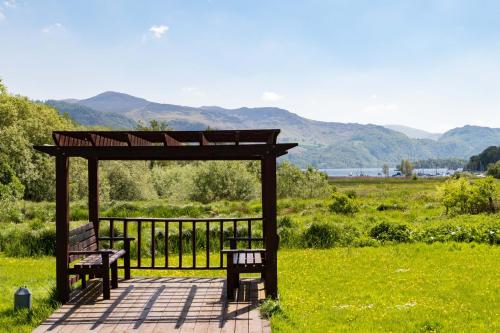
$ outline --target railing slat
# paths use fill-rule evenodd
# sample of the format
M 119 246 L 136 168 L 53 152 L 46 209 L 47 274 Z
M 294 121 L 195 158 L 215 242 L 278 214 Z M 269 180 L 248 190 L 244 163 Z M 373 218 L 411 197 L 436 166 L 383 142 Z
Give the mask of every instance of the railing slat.
M 137 261 L 137 267 L 141 267 L 141 244 L 142 226 L 142 221 L 140 220 L 138 221 L 137 222 L 137 238 L 138 236 L 137 243 L 137 254 L 138 252 Z
M 110 219 L 109 223 L 110 229 L 110 248 L 113 248 L 114 244 L 114 219 Z
M 220 221 L 219 239 L 220 249 L 222 251 L 224 247 L 223 240 L 223 227 L 224 222 L 222 221 Z M 223 256 L 222 252 L 221 251 L 220 253 L 220 267 L 223 267 Z
M 199 219 L 185 218 L 176 219 L 174 218 L 131 218 L 109 217 L 100 217 L 99 222 L 108 222 L 110 229 L 109 246 L 113 247 L 118 236 L 115 232 L 116 221 L 123 223 L 123 237 L 129 238 L 129 223 L 136 223 L 137 227 L 137 236 L 136 240 L 137 250 L 137 263 L 132 269 L 180 269 L 184 270 L 221 269 L 225 268 L 224 256 L 219 252 L 219 264 L 214 266 L 210 266 L 211 262 L 211 250 L 210 241 L 210 223 L 219 223 L 219 250 L 224 249 L 224 228 L 227 223 L 232 226 L 232 237 L 238 237 L 238 224 L 246 221 L 247 225 L 247 235 L 249 239 L 252 237 L 253 230 L 256 226 L 252 226 L 253 222 L 262 221 L 262 218 L 203 218 Z M 179 240 L 178 251 L 179 264 L 172 266 L 169 263 L 169 241 L 170 223 L 178 223 Z M 142 230 L 143 222 L 151 223 L 151 263 L 145 266 L 142 263 Z M 187 222 L 191 222 L 192 233 L 191 244 L 193 258 L 192 259 L 192 265 L 185 266 L 183 262 L 184 247 L 183 240 L 183 224 Z M 165 264 L 158 266 L 156 262 L 156 250 L 158 246 L 156 239 L 156 222 L 165 223 L 164 229 L 165 231 L 164 248 Z M 197 263 L 197 223 L 205 222 L 205 265 Z M 247 245 L 251 250 L 253 241 L 248 240 Z
M 192 267 L 196 267 L 196 222 L 194 221 L 192 221 Z
M 151 263 L 151 267 L 155 267 L 155 221 L 152 221 L 151 224 L 151 257 L 152 259 Z
M 209 223 L 210 222 L 206 221 L 206 258 L 206 266 L 207 268 L 210 267 L 210 259 L 209 261 L 210 255 L 210 251 L 209 253 L 210 245 L 209 241 L 210 235 L 210 230 Z
M 252 221 L 248 220 L 248 227 L 247 225 L 248 233 L 248 239 L 249 237 L 248 244 L 248 248 L 251 249 L 252 247 L 252 240 L 251 242 L 252 235 L 252 231 L 251 222 Z
M 182 229 L 182 221 L 179 221 L 179 268 L 182 268 L 182 252 L 183 248 Z
M 165 222 L 165 237 L 164 242 L 165 242 L 164 246 L 165 246 L 164 252 L 165 258 L 165 268 L 168 268 L 169 266 L 168 260 L 169 258 L 168 254 L 169 246 L 169 223 L 167 222 Z

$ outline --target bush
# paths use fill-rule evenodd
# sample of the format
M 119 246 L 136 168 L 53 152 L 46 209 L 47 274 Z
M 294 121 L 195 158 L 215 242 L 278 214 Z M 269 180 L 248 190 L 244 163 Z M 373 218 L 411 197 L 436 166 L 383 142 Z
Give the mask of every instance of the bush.
M 372 228 L 369 232 L 370 236 L 375 239 L 382 242 L 388 241 L 401 242 L 406 242 L 410 241 L 411 237 L 411 232 L 407 225 L 394 223 L 382 222 Z
M 341 236 L 341 232 L 338 227 L 332 224 L 321 222 L 314 222 L 309 225 L 305 231 L 302 236 L 304 246 L 307 248 L 329 248 L 334 246 L 340 240 Z
M 443 185 L 438 188 L 438 194 L 440 199 L 446 210 L 446 214 L 450 213 L 455 214 L 478 214 L 484 212 L 495 212 L 494 202 L 497 195 L 497 191 L 492 177 L 488 177 L 483 179 L 478 179 L 473 181 L 464 177 L 461 177 L 457 179 L 449 179 Z
M 359 209 L 357 204 L 355 200 L 347 195 L 343 193 L 339 192 L 334 192 L 332 196 L 332 202 L 330 205 L 330 211 L 335 213 L 344 214 L 352 214 L 356 213 Z
M 493 163 L 488 166 L 487 175 L 491 176 L 497 179 L 500 179 L 500 160 L 493 164 Z
M 390 204 L 382 203 L 377 206 L 377 211 L 378 211 L 397 210 L 402 211 L 406 209 L 406 207 L 399 205 L 395 203 L 394 204 Z
M 271 298 L 267 298 L 261 305 L 260 307 L 260 311 L 263 317 L 266 318 L 270 318 L 275 315 L 279 314 L 283 314 L 283 310 L 279 301 L 280 300 L 275 300 Z
M 308 167 L 305 171 L 287 161 L 285 161 L 278 166 L 277 175 L 277 194 L 279 198 L 286 198 L 290 197 L 297 198 L 315 198 L 328 197 L 332 192 L 332 188 L 328 181 L 328 176 L 324 173 L 312 167 Z
M 256 196 L 258 189 L 258 181 L 248 170 L 244 162 L 208 161 L 209 162 L 200 163 L 192 176 L 193 180 L 193 189 L 190 195 L 190 199 L 204 203 L 220 200 L 248 200 Z
M 46 255 L 55 255 L 55 240 L 56 238 L 54 226 L 41 223 L 36 223 L 26 224 L 28 223 L 15 225 L 14 224 L 6 225 L 0 230 L 0 251 L 5 253 L 8 256 L 16 257 Z
M 155 199 L 157 196 L 156 192 L 154 188 L 150 170 L 145 162 L 122 162 L 112 161 L 104 164 L 105 174 L 109 183 L 110 189 L 110 200 L 146 200 Z

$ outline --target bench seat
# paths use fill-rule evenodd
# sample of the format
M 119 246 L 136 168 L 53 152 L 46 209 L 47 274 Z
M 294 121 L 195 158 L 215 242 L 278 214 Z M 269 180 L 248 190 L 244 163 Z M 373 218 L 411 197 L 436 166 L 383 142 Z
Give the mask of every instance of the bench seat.
M 75 268 L 91 268 L 104 265 L 103 264 L 102 259 L 102 255 L 98 254 L 93 254 L 83 258 L 82 260 L 75 264 L 74 265 Z M 107 251 L 109 254 L 109 264 L 111 265 L 126 254 L 126 251 L 122 249 L 123 250 L 113 250 Z

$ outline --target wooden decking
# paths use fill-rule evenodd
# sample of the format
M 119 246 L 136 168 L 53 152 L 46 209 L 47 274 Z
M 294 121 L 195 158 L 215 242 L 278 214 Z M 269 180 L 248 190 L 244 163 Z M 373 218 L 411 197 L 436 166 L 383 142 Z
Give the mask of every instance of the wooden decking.
M 270 332 L 269 322 L 261 318 L 257 306 L 263 298 L 263 286 L 258 279 L 243 280 L 237 299 L 233 302 L 227 302 L 225 297 L 226 279 L 218 278 L 135 278 L 125 281 L 120 281 L 119 288 L 111 290 L 111 300 L 104 300 L 100 294 L 102 287 L 98 280 L 90 281 L 85 293 L 75 294 L 71 303 L 63 306 L 33 332 L 50 332 L 55 333 L 70 332 L 74 333 L 83 332 L 249 332 Z

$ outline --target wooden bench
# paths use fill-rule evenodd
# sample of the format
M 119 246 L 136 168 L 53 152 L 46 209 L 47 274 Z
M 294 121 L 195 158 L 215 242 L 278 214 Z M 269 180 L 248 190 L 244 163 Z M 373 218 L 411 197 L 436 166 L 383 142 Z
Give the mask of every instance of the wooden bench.
M 266 251 L 265 249 L 237 248 L 237 242 L 242 241 L 251 243 L 258 241 L 262 242 L 265 239 L 261 238 L 235 237 L 230 237 L 230 249 L 221 250 L 222 253 L 227 255 L 227 285 L 226 292 L 228 300 L 234 300 L 236 290 L 240 285 L 239 281 L 240 273 L 261 273 L 262 277 L 265 266 L 265 255 Z
M 112 288 L 118 288 L 118 259 L 124 257 L 125 279 L 130 279 L 130 242 L 134 238 L 113 237 L 113 240 L 124 241 L 124 249 L 120 250 L 112 249 L 98 249 L 98 241 L 111 239 L 108 237 L 96 237 L 93 223 L 89 223 L 69 231 L 69 252 L 68 265 L 75 262 L 72 268 L 68 267 L 69 274 L 77 275 L 82 281 L 82 288 L 86 288 L 86 276 L 89 275 L 89 278 L 97 277 L 101 277 L 103 281 L 103 299 L 110 299 L 110 281 Z M 108 273 L 111 269 L 111 281 Z

